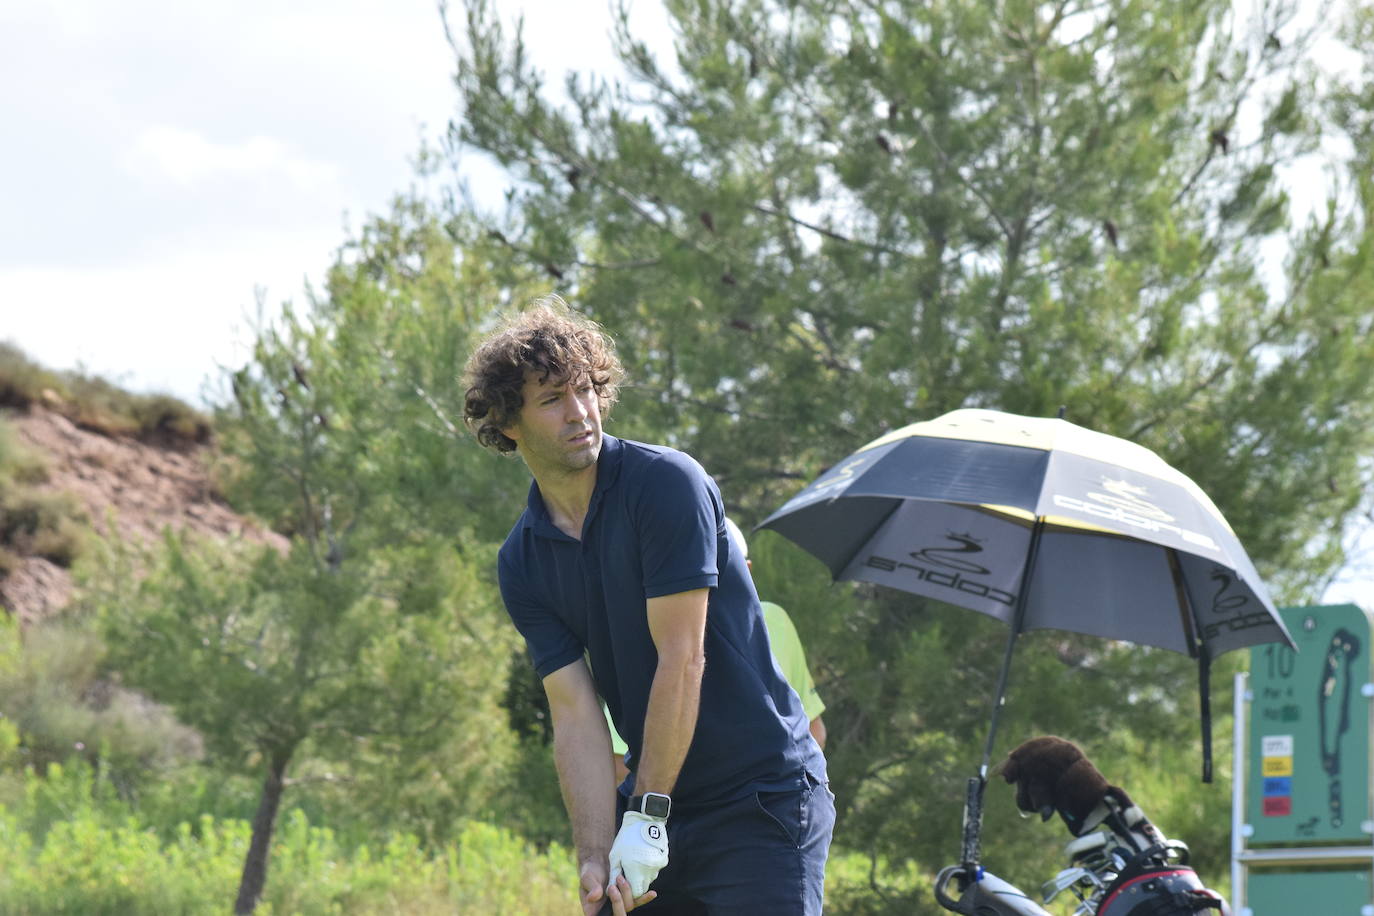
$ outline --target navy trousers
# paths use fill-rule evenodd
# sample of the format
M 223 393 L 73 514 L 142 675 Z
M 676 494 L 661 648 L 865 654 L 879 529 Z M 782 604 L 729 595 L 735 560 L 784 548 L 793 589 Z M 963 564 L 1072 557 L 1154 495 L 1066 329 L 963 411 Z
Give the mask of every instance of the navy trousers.
M 827 786 L 807 774 L 796 790 L 756 793 L 720 806 L 695 809 L 675 806 L 668 823 L 669 862 L 651 885 L 659 897 L 633 912 L 651 916 L 821 916 L 823 901 L 824 872 L 835 819 L 834 797 Z

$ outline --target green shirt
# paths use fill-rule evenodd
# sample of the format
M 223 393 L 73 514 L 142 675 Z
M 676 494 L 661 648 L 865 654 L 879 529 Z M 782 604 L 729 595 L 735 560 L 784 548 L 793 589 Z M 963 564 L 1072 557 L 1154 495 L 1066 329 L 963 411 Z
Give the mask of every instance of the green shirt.
M 765 601 L 761 603 L 773 657 L 786 680 L 799 695 L 808 721 L 814 720 L 823 713 L 825 706 L 816 689 L 807 665 L 803 646 L 793 623 L 784 609 L 775 603 Z M 603 703 L 611 738 L 613 754 L 624 755 L 628 747 L 616 730 Z

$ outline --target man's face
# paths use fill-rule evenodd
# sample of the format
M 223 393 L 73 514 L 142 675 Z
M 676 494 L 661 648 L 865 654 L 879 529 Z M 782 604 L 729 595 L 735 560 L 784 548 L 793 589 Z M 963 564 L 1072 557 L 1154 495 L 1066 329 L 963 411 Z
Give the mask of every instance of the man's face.
M 575 375 L 565 379 L 548 378 L 542 380 L 537 372 L 527 371 L 522 392 L 524 401 L 515 423 L 502 431 L 517 443 L 520 455 L 534 472 L 569 473 L 583 470 L 596 463 L 602 444 L 602 434 L 599 398 L 589 378 Z

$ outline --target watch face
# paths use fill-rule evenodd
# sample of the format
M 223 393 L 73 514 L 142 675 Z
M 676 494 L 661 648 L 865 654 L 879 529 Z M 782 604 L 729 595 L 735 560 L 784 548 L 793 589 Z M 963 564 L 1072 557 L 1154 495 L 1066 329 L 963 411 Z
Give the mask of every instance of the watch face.
M 652 817 L 668 818 L 670 807 L 670 800 L 668 796 L 656 793 L 647 793 L 643 796 L 641 812 Z

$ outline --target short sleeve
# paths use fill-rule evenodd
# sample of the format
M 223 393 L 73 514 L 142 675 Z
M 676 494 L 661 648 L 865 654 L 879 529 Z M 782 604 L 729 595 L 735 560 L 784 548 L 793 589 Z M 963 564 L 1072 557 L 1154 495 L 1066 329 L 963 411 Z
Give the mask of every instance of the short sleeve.
M 541 679 L 583 657 L 584 649 L 576 637 L 558 617 L 543 603 L 531 595 L 503 548 L 498 563 L 498 575 L 501 593 L 507 612 L 516 628 L 525 640 L 531 663 Z
M 802 700 L 803 708 L 808 720 L 813 720 L 824 711 L 825 705 L 816 689 L 806 661 L 804 649 L 794 624 L 783 608 L 771 602 L 762 602 L 766 627 L 769 634 L 770 648 L 785 678 Z
M 644 598 L 649 599 L 701 588 L 713 588 L 718 584 L 717 541 L 724 514 L 718 490 L 703 469 L 689 457 L 679 452 L 669 452 L 659 456 L 648 469 L 649 476 L 641 492 L 636 513 L 636 529 L 640 541 Z

